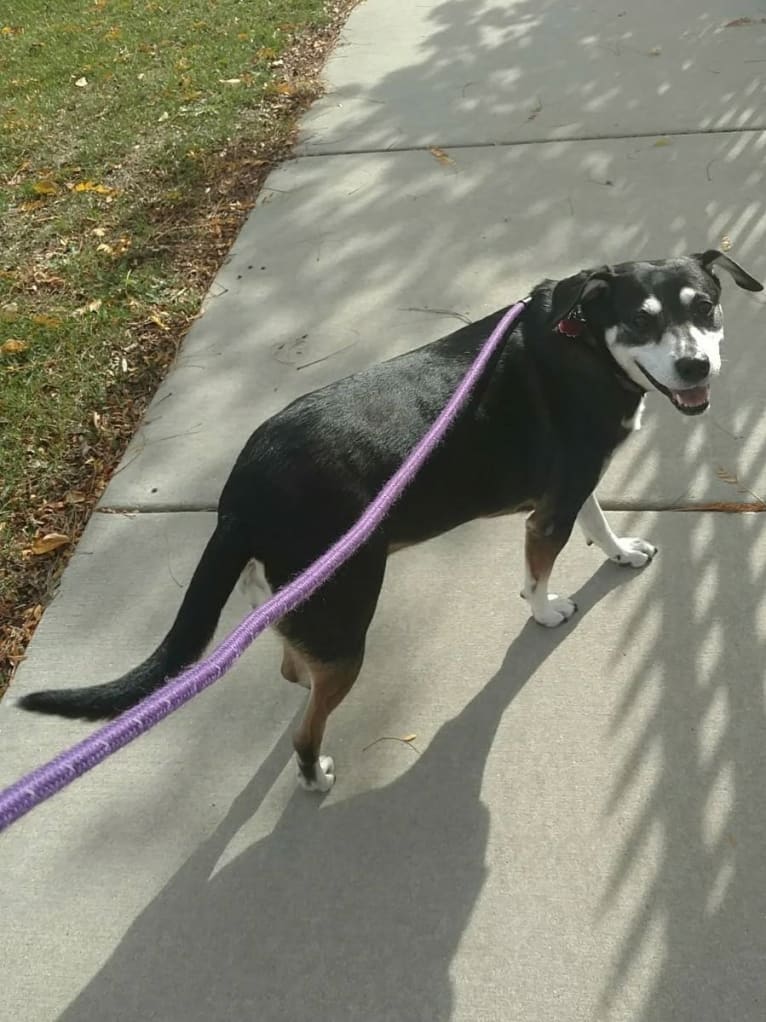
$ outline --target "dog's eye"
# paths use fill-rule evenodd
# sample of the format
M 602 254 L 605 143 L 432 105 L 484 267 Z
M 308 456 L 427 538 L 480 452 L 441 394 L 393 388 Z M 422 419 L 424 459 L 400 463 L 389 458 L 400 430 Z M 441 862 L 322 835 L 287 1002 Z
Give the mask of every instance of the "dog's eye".
M 642 330 L 648 328 L 653 322 L 651 315 L 643 310 L 639 310 L 632 316 L 631 324 L 637 329 Z
M 714 312 L 714 307 L 713 303 L 704 299 L 700 299 L 696 304 L 696 308 L 699 314 L 704 318 L 708 319 L 712 317 Z

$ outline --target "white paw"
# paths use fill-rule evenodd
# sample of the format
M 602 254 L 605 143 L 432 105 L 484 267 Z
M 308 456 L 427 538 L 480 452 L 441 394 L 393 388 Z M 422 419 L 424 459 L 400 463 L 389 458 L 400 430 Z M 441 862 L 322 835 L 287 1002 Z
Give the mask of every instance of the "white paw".
M 575 603 L 570 599 L 553 594 L 549 594 L 547 598 L 547 604 L 541 607 L 533 606 L 533 614 L 535 621 L 544 626 L 551 628 L 556 627 L 569 619 L 575 612 L 577 608 Z
M 306 778 L 299 768 L 298 773 L 299 784 L 308 791 L 328 792 L 335 782 L 335 768 L 333 759 L 329 756 L 320 756 L 315 766 L 315 778 L 312 782 Z
M 617 543 L 618 547 L 616 552 L 609 558 L 618 564 L 630 566 L 636 568 L 642 567 L 649 563 L 657 553 L 657 548 L 644 540 L 637 538 L 626 537 L 618 539 Z

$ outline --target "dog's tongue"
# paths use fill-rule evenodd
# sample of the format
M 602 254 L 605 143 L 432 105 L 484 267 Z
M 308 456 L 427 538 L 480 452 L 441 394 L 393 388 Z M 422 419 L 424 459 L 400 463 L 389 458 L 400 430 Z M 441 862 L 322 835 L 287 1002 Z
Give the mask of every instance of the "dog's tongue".
M 673 396 L 677 403 L 686 407 L 695 407 L 704 403 L 708 400 L 709 390 L 709 386 L 700 386 L 683 390 L 679 390 L 673 391 Z

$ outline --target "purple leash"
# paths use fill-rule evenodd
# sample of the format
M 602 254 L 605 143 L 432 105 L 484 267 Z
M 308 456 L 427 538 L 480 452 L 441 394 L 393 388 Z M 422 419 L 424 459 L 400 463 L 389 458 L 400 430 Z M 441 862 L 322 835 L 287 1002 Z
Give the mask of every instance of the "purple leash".
M 447 404 L 427 432 L 357 521 L 338 541 L 299 576 L 272 596 L 268 601 L 250 613 L 210 655 L 165 684 L 159 689 L 112 721 L 0 792 L 0 832 L 34 808 L 151 728 L 217 680 L 230 668 L 257 636 L 305 601 L 333 575 L 371 536 L 441 441 L 461 410 L 508 330 L 522 314 L 526 304 L 524 299 L 510 307 L 500 320 Z

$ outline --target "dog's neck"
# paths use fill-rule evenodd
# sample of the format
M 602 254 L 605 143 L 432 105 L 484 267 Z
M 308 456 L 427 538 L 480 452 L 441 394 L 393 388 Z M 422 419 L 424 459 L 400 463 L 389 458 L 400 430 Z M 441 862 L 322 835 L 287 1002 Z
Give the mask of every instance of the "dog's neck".
M 556 332 L 574 341 L 583 343 L 594 353 L 608 364 L 610 370 L 618 383 L 622 388 L 638 398 L 646 395 L 646 389 L 635 382 L 616 361 L 604 342 L 600 340 L 590 328 L 579 304 L 554 327 Z

